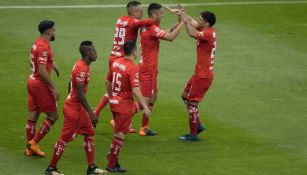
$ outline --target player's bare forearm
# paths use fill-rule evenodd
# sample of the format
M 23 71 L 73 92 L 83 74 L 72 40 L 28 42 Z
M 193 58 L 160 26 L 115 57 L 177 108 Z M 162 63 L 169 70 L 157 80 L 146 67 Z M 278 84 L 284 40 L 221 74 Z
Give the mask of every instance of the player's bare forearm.
M 79 101 L 84 108 L 89 114 L 89 115 L 93 115 L 93 112 L 88 103 L 84 93 L 84 84 L 82 83 L 77 83 L 76 88 L 77 86 L 77 97 Z
M 143 108 L 144 109 L 149 109 L 142 95 L 139 87 L 135 87 L 131 90 L 133 90 L 133 93 L 137 100 L 141 105 Z
M 181 31 L 183 26 L 183 22 L 179 22 L 179 23 L 175 29 L 173 31 L 169 32 L 166 33 L 163 39 L 170 41 L 173 41 L 178 35 Z
M 171 32 L 178 26 L 180 22 L 176 22 L 175 24 L 166 30 L 166 32 Z
M 39 74 L 43 81 L 50 89 L 54 90 L 55 88 L 55 87 L 50 77 L 47 72 L 46 67 L 45 65 L 41 64 L 39 64 L 38 67 Z
M 195 29 L 190 22 L 186 21 L 185 24 L 188 35 L 193 38 L 196 38 L 196 30 Z
M 192 18 L 192 17 L 186 14 L 186 19 L 187 17 L 188 22 L 190 22 L 190 23 L 194 28 L 198 28 L 199 26 L 198 27 L 198 22 Z
M 51 90 L 56 100 L 59 100 L 59 97 L 60 95 L 58 91 L 55 87 L 53 83 L 53 82 L 49 76 L 45 67 L 45 65 L 41 64 L 38 65 L 38 70 L 39 74 L 43 81 Z
M 111 83 L 110 81 L 106 80 L 105 83 L 105 85 L 107 92 L 109 95 L 110 97 L 112 89 L 110 88 L 112 88 Z
M 55 62 L 54 60 L 52 66 L 53 69 L 56 73 L 57 77 L 61 76 L 60 75 L 59 69 L 56 63 Z

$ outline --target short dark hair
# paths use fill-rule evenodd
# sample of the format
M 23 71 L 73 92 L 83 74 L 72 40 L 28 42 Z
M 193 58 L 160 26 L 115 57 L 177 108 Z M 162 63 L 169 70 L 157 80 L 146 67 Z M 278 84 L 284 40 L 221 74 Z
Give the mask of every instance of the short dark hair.
M 127 4 L 126 8 L 134 7 L 137 6 L 142 4 L 138 1 L 131 1 Z
M 209 26 L 213 26 L 216 22 L 216 18 L 215 14 L 209 11 L 204 11 L 200 13 L 201 17 L 205 20 L 211 25 Z
M 82 41 L 79 48 L 80 53 L 82 56 L 82 57 L 86 56 L 86 53 L 89 48 L 89 47 L 93 46 L 93 45 L 92 41 L 84 40 L 86 41 Z
M 54 21 L 48 20 L 44 20 L 40 22 L 38 26 L 38 29 L 41 34 L 45 32 L 47 30 L 53 27 L 55 23 Z
M 160 10 L 162 7 L 162 5 L 155 3 L 151 3 L 148 7 L 148 15 L 150 18 L 155 10 Z
M 124 51 L 124 54 L 127 56 L 131 56 L 136 47 L 136 41 L 132 40 L 130 40 L 126 42 L 123 47 Z

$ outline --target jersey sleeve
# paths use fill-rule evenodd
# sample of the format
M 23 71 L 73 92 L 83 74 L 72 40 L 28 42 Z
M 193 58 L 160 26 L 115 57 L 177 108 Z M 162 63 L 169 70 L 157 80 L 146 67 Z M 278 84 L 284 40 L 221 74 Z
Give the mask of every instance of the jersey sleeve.
M 86 81 L 88 77 L 87 78 L 88 72 L 85 68 L 80 67 L 76 67 L 78 68 L 75 68 L 73 75 L 74 80 L 75 78 L 76 83 L 85 83 L 85 81 Z
M 203 40 L 203 41 L 207 41 L 211 40 L 213 36 L 212 37 L 212 32 L 208 31 L 203 31 L 205 30 L 201 31 L 197 31 L 196 34 L 196 39 Z
M 37 62 L 38 64 L 42 64 L 46 65 L 48 61 L 48 54 L 50 54 L 47 48 L 45 47 L 40 46 L 40 47 L 37 48 Z
M 139 87 L 140 86 L 139 81 L 139 71 L 137 67 L 135 66 L 133 67 L 132 67 L 129 75 L 130 81 L 130 85 L 132 88 L 137 87 Z
M 153 37 L 161 39 L 165 36 L 166 33 L 167 32 L 161 29 L 157 26 L 153 26 L 152 29 L 153 29 L 151 34 Z
M 142 20 L 134 19 L 134 23 L 135 27 L 140 28 L 144 26 L 148 26 L 156 24 L 156 22 L 155 21 L 150 19 Z

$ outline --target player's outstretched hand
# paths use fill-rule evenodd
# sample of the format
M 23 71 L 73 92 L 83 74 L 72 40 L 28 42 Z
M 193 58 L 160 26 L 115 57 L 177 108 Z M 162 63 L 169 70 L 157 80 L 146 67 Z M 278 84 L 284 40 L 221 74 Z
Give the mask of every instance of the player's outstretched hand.
M 186 23 L 188 19 L 187 18 L 186 14 L 184 12 L 181 14 L 181 18 L 184 23 Z
M 177 5 L 178 10 L 180 10 L 182 12 L 186 11 L 185 10 L 183 5 L 179 4 L 180 5 Z
M 173 9 L 166 5 L 164 6 L 167 10 L 167 11 L 173 14 L 178 14 L 179 13 L 179 9 Z

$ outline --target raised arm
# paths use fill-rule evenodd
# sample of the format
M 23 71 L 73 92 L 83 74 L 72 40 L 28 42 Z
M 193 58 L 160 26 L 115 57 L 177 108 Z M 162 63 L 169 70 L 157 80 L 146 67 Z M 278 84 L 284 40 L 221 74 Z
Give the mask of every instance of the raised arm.
M 183 15 L 183 20 L 185 24 L 186 28 L 186 30 L 189 36 L 193 38 L 196 38 L 196 30 L 194 26 L 192 25 L 188 19 L 188 18 L 185 13 L 181 14 Z
M 198 28 L 199 26 L 197 21 L 195 20 L 190 16 L 186 14 L 186 17 L 189 22 L 194 28 Z
M 181 31 L 183 26 L 183 22 L 181 21 L 179 22 L 177 22 L 173 27 L 166 31 L 165 35 L 161 38 L 168 41 L 173 41 L 178 35 Z
M 135 19 L 135 26 L 138 28 L 140 28 L 144 26 L 148 26 L 156 24 L 156 22 L 154 20 L 150 19 L 139 20 Z

